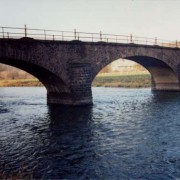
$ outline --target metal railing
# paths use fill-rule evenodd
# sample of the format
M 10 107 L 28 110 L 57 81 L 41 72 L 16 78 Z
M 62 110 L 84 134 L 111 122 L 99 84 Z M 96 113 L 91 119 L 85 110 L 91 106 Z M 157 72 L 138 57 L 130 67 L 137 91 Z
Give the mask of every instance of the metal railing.
M 180 42 L 176 41 L 172 41 L 159 39 L 155 37 L 156 38 L 152 38 L 133 36 L 132 34 L 128 36 L 126 35 L 103 34 L 101 31 L 98 33 L 94 33 L 80 32 L 75 29 L 73 30 L 75 31 L 64 31 L 54 30 L 36 29 L 28 28 L 27 29 L 26 24 L 24 28 L 10 27 L 0 27 L 1 31 L 0 32 L 0 38 L 5 38 L 18 39 L 20 38 L 27 37 L 42 40 L 51 40 L 56 41 L 54 40 L 65 41 L 69 41 L 76 40 L 88 42 L 97 42 L 101 41 L 104 42 L 119 43 L 132 44 L 153 45 L 165 47 L 177 48 L 180 47 Z

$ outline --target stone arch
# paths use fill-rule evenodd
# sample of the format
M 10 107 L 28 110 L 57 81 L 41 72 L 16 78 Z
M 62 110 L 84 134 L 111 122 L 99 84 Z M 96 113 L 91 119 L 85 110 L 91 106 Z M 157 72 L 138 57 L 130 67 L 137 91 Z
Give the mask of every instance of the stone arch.
M 16 60 L 7 58 L 0 58 L 0 63 L 12 66 L 18 68 L 27 72 L 37 78 L 45 87 L 47 91 L 47 102 L 50 103 L 54 103 L 63 104 L 68 101 L 66 100 L 71 98 L 71 91 L 70 89 L 64 81 L 59 77 L 53 73 L 43 67 L 36 65 L 32 63 L 20 60 Z
M 172 90 L 178 91 L 180 90 L 179 81 L 179 79 L 175 72 L 168 64 L 161 60 L 157 59 L 153 57 L 145 56 L 140 56 L 136 55 L 138 56 L 128 56 L 122 59 L 125 59 L 133 61 L 141 65 L 149 71 L 151 75 L 151 78 L 152 90 L 169 90 L 174 91 Z M 113 60 L 107 63 L 106 61 L 97 71 L 97 68 L 93 75 L 92 81 L 99 72 L 106 66 L 116 60 Z

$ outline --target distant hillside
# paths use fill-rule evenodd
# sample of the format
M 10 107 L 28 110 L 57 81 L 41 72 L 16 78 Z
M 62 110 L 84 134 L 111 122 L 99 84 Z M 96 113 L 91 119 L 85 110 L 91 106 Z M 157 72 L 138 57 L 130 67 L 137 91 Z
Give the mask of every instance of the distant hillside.
M 26 72 L 16 68 L 9 66 L 1 64 L 0 65 L 0 80 L 9 79 L 32 79 L 35 77 L 27 73 Z

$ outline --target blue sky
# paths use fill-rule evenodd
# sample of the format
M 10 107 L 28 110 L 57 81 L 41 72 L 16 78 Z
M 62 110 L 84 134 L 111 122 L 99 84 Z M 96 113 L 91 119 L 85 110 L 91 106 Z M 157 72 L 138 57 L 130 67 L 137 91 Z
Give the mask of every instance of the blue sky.
M 75 28 L 80 31 L 93 32 L 99 32 L 100 30 L 104 33 L 111 33 L 128 35 L 132 33 L 133 35 L 149 37 L 157 37 L 170 40 L 180 39 L 180 0 L 0 0 L 0 26 L 8 26 L 23 27 L 26 23 L 28 27 L 35 28 L 55 29 L 62 30 L 72 30 Z

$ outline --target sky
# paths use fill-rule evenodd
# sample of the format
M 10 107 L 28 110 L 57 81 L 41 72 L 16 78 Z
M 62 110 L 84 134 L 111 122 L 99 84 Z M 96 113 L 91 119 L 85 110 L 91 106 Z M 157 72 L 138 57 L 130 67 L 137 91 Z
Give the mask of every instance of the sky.
M 126 35 L 132 34 L 136 36 L 151 37 L 156 37 L 167 40 L 180 40 L 180 0 L 0 0 L 0 26 L 23 27 L 25 23 L 30 28 L 56 29 L 58 30 L 73 31 L 76 27 L 77 31 L 92 32 L 99 32 Z

